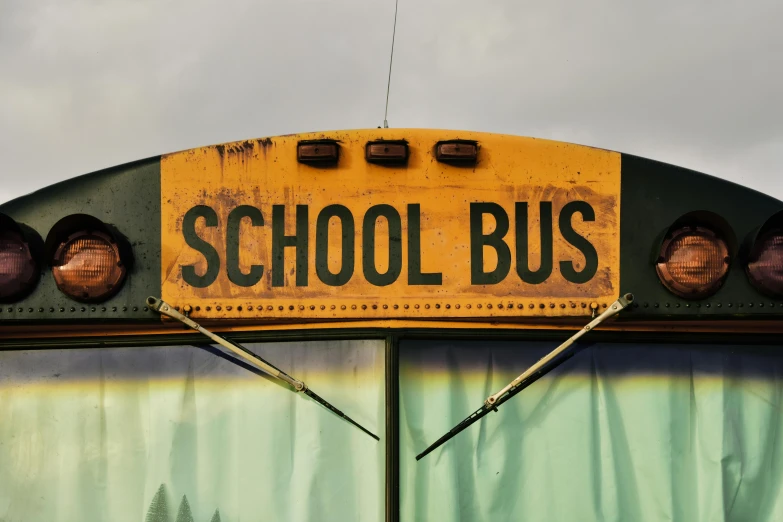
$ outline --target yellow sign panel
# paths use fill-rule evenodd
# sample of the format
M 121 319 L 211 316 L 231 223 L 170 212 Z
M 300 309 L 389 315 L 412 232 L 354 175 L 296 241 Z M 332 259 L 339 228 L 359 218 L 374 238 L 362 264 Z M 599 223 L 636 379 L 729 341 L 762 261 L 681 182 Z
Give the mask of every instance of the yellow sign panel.
M 163 156 L 161 163 L 162 298 L 174 306 L 191 306 L 194 317 L 299 321 L 360 318 L 497 318 L 587 315 L 591 303 L 607 304 L 619 296 L 620 155 L 613 152 L 557 142 L 492 134 L 392 129 L 287 136 L 206 147 Z M 332 139 L 339 141 L 339 164 L 335 167 L 316 167 L 296 161 L 299 140 Z M 436 142 L 449 139 L 477 140 L 479 147 L 478 162 L 469 167 L 438 163 L 434 153 Z M 386 166 L 366 162 L 365 144 L 378 139 L 407 141 L 410 153 L 407 165 Z

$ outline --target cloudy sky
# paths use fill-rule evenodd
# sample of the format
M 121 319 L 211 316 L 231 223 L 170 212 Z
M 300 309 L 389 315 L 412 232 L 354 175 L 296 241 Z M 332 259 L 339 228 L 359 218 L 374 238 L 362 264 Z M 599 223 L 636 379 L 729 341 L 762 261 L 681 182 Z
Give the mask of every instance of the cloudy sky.
M 185 0 L 0 0 L 0 198 L 1 202 L 73 176 L 157 154 L 227 141 L 305 131 L 375 127 L 382 124 L 395 0 Z M 400 0 L 389 112 L 389 126 L 463 129 L 507 133 L 568 141 L 641 155 L 727 178 L 783 199 L 783 1 L 777 0 L 597 0 L 589 2 L 557 0 Z

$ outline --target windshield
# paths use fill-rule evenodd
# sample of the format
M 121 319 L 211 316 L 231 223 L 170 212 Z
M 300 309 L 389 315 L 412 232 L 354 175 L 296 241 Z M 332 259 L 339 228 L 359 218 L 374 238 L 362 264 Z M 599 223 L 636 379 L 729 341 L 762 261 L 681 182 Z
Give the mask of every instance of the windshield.
M 385 447 L 308 397 L 219 356 L 217 349 L 191 346 L 0 351 L 0 520 L 93 521 L 221 521 L 258 520 L 261 512 L 266 520 L 379 520 L 383 518 Z M 251 344 L 244 346 L 304 381 L 326 399 L 375 433 L 384 433 L 384 341 L 327 341 Z
M 582 521 L 624 520 L 645 521 L 674 520 L 701 521 L 728 520 L 783 521 L 783 506 L 779 493 L 783 483 L 780 449 L 783 445 L 783 355 L 782 346 L 696 345 L 600 343 L 579 345 L 577 355 L 418 462 L 414 456 L 480 406 L 484 400 L 554 348 L 558 342 L 438 341 L 403 341 L 400 346 L 400 491 L 402 520 L 477 521 L 481 520 Z

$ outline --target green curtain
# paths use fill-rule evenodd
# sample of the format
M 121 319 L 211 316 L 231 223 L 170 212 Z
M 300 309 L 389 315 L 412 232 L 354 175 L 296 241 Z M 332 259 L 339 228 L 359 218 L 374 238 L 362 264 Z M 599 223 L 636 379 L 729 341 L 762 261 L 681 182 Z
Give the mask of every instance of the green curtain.
M 476 521 L 749 521 L 783 521 L 783 347 L 631 344 L 582 344 L 574 357 L 419 462 L 415 456 L 552 348 L 557 343 L 410 341 L 400 344 L 401 520 Z
M 306 382 L 314 391 L 382 438 L 379 443 L 308 398 L 222 358 L 219 350 L 193 346 L 19 351 L 0 351 L 0 521 L 82 522 L 289 521 L 383 520 L 384 508 L 384 413 L 384 341 L 334 341 L 247 345 L 251 349 L 290 374 Z

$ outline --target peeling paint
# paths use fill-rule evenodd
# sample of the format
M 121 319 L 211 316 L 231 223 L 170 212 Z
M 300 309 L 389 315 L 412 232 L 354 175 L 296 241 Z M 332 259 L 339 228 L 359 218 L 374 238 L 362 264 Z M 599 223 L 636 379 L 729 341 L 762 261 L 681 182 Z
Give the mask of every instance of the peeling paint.
M 620 157 L 616 153 L 549 141 L 478 133 L 460 133 L 460 137 L 480 143 L 480 162 L 468 169 L 439 163 L 434 157 L 435 142 L 454 138 L 432 131 L 387 129 L 379 130 L 305 134 L 238 142 L 209 147 L 200 155 L 191 151 L 167 156 L 162 164 L 162 240 L 165 245 L 162 261 L 162 297 L 173 304 L 199 305 L 204 318 L 290 318 L 300 312 L 312 320 L 366 317 L 429 318 L 507 318 L 509 313 L 539 316 L 572 316 L 590 314 L 581 303 L 614 301 L 619 284 L 619 231 Z M 496 284 L 471 284 L 470 203 L 495 202 L 508 216 L 511 230 L 503 239 L 515 256 L 515 202 L 528 202 L 529 268 L 534 271 L 541 263 L 539 201 L 551 203 L 556 227 L 564 205 L 576 200 L 588 202 L 596 213 L 596 221 L 586 222 L 578 214 L 572 218 L 571 227 L 595 247 L 600 262 L 594 276 L 584 284 L 569 283 L 560 272 L 559 261 L 570 260 L 577 272 L 585 267 L 585 256 L 555 229 L 552 275 L 542 284 L 528 284 L 518 278 L 515 258 L 506 277 Z M 390 205 L 401 215 L 402 272 L 392 284 L 377 287 L 364 277 L 362 251 L 363 215 L 375 205 Z M 339 286 L 325 285 L 315 267 L 317 218 L 322 209 L 337 204 L 348 207 L 354 223 L 354 266 L 351 278 Z M 295 235 L 296 205 L 308 205 L 308 286 L 297 286 L 295 247 L 284 249 L 283 286 L 272 285 L 272 206 L 285 205 L 285 235 Z M 213 208 L 219 223 L 216 227 L 197 226 L 196 234 L 215 248 L 220 258 L 220 269 L 213 284 L 198 289 L 182 281 L 181 265 L 192 265 L 198 275 L 207 271 L 205 256 L 184 243 L 181 217 L 196 204 Z M 242 204 L 259 209 L 265 225 L 252 227 L 247 219 L 240 226 L 240 270 L 247 275 L 252 265 L 265 266 L 262 278 L 250 286 L 237 286 L 226 274 L 226 226 L 229 213 Z M 341 140 L 340 164 L 330 170 L 296 163 L 297 142 L 325 138 Z M 442 274 L 441 284 L 411 285 L 407 271 L 412 256 L 409 240 L 409 204 L 420 206 L 421 272 Z M 365 144 L 380 139 L 405 140 L 412 151 L 407 166 L 375 166 L 364 161 Z M 328 249 L 329 271 L 340 271 L 342 235 L 336 219 L 329 224 Z M 389 267 L 389 236 L 378 236 L 375 254 L 381 272 Z M 497 300 L 517 299 L 523 308 L 500 307 Z M 490 250 L 485 257 L 484 270 L 492 271 L 496 258 Z M 383 303 L 399 306 L 383 308 Z

